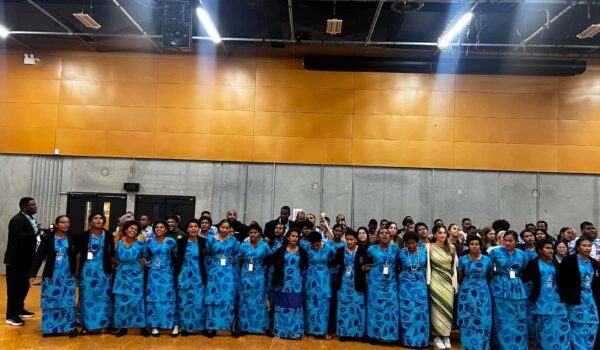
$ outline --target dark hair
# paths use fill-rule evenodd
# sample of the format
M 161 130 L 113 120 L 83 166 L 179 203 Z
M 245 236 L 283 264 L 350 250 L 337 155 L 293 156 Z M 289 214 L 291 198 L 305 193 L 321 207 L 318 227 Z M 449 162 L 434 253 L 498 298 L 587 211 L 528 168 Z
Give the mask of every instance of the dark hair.
M 413 231 L 409 231 L 404 234 L 403 240 L 406 244 L 410 240 L 414 240 L 417 244 L 419 241 L 419 237 L 417 233 Z
M 212 226 L 212 218 L 208 216 L 201 216 L 199 219 L 200 224 L 203 220 L 207 220 L 208 221 L 210 226 Z
M 387 228 L 381 228 L 377 230 L 377 235 L 379 235 L 382 230 L 383 232 L 383 230 L 387 231 Z
M 547 239 L 543 239 L 536 242 L 536 252 L 538 252 L 538 254 L 543 251 L 544 246 L 548 244 L 554 248 L 554 246 L 551 240 Z
M 166 217 L 165 220 L 166 221 L 170 220 L 168 219 L 172 219 L 175 220 L 179 225 L 179 221 L 180 221 L 178 217 L 175 215 L 170 215 Z
M 585 221 L 580 224 L 580 228 L 581 232 L 586 226 L 593 226 L 593 224 L 592 223 L 588 221 Z
M 289 242 L 289 236 L 293 233 L 295 232 L 299 237 L 300 235 L 300 233 L 298 229 L 294 227 L 290 228 L 289 228 L 287 232 L 285 232 L 283 241 L 282 246 L 287 246 Z
M 347 233 L 346 231 L 345 236 L 353 236 L 357 241 L 358 239 L 358 232 L 356 231 L 351 230 L 347 230 Z M 368 230 L 367 230 L 363 227 L 361 227 L 357 230 L 364 229 L 367 234 L 367 241 L 368 239 Z
M 385 228 L 389 230 L 392 224 L 397 226 L 395 227 L 399 227 L 398 226 L 394 221 L 388 221 Z
M 208 214 L 210 217 L 211 215 L 210 211 L 204 210 L 206 211 L 202 211 L 200 216 L 202 217 L 203 216 L 206 214 Z
M 141 234 L 141 225 L 138 221 L 132 220 L 130 220 L 125 223 L 122 228 L 122 232 L 126 232 L 128 229 L 130 227 L 134 225 L 137 227 L 137 235 Z
M 568 242 L 566 240 L 560 239 L 554 243 L 554 251 L 556 254 L 558 245 L 562 243 L 563 245 L 564 243 L 567 248 L 567 255 L 569 255 L 568 248 Z
M 162 224 L 167 230 L 168 228 L 168 226 L 165 220 L 159 220 L 155 222 L 154 221 L 152 228 L 153 226 L 153 230 L 155 231 L 158 224 Z
M 469 218 L 466 217 L 462 219 L 461 223 L 464 223 L 466 221 L 473 221 Z
M 435 224 L 433 225 L 435 225 L 440 222 L 443 223 L 443 220 L 439 218 L 437 219 L 435 219 L 433 223 Z
M 291 213 L 291 210 L 289 206 L 285 205 L 286 206 L 282 206 L 280 210 L 280 211 L 282 210 L 286 210 Z
M 31 201 L 34 200 L 32 197 L 24 197 L 19 200 L 19 208 L 22 209 Z
M 492 223 L 492 227 L 496 232 L 501 231 L 508 231 L 510 228 L 510 223 L 507 221 L 503 219 L 498 219 L 500 220 L 496 220 Z
M 229 221 L 227 219 L 223 219 L 216 225 L 217 227 L 218 228 L 219 228 L 224 224 L 226 223 L 229 224 Z
M 143 213 L 139 215 L 140 220 L 142 218 L 140 217 L 146 216 L 150 221 L 151 219 L 151 218 L 149 214 Z
M 307 227 L 311 229 L 314 227 L 314 224 L 308 220 L 305 220 L 301 222 L 300 227 L 301 230 Z
M 92 221 L 94 217 L 98 215 L 102 217 L 103 223 L 106 223 L 106 219 L 105 215 L 101 212 L 97 212 L 90 214 L 88 217 L 88 223 Z
M 335 224 L 331 229 L 332 231 L 339 227 L 340 228 L 343 230 L 343 226 L 340 224 Z
M 589 244 L 592 244 L 592 240 L 584 236 L 580 236 L 577 240 L 575 245 L 575 249 L 577 253 L 582 241 L 587 241 L 591 243 Z
M 190 219 L 186 224 L 186 229 L 188 229 L 190 224 L 194 223 L 198 225 L 199 228 L 200 226 L 200 221 L 194 218 Z
M 446 227 L 443 225 L 437 224 L 439 225 L 435 225 L 432 229 L 432 232 L 434 236 L 433 242 L 437 241 L 437 237 L 435 237 L 438 231 L 442 229 L 446 230 L 446 235 L 448 235 L 448 231 Z M 447 252 L 445 253 L 451 254 L 451 250 L 449 242 L 447 238 L 444 241 L 444 250 Z
M 315 231 L 313 231 L 309 233 L 308 238 L 309 242 L 312 244 L 314 243 L 321 242 L 322 238 L 322 236 L 319 232 Z
M 251 223 L 248 227 L 248 231 L 252 230 L 256 230 L 259 234 L 263 234 L 261 233 L 263 232 L 261 226 L 257 223 Z
M 480 248 L 483 248 L 483 244 L 481 239 L 478 235 L 474 234 L 470 235 L 469 235 L 466 240 L 465 245 L 466 246 L 468 247 L 471 241 L 478 241 Z
M 407 226 L 415 223 L 414 222 L 412 219 L 413 218 L 404 218 L 402 222 L 402 225 L 406 227 Z M 389 221 L 388 224 L 389 226 Z
M 519 235 L 518 235 L 516 231 L 512 230 L 508 230 L 504 233 L 503 238 L 508 236 L 512 236 L 514 239 L 514 240 L 518 242 Z
M 58 224 L 61 218 L 65 217 L 70 218 L 66 215 L 65 214 L 61 215 L 58 215 L 60 216 L 56 217 L 55 221 L 55 225 L 59 225 Z
M 522 239 L 524 239 L 524 235 L 527 233 L 532 234 L 535 238 L 535 234 L 530 231 L 526 229 L 525 229 L 521 231 L 519 235 Z
M 540 223 L 544 224 L 546 228 L 548 227 L 548 223 L 547 222 L 543 220 L 538 220 L 536 224 L 540 224 Z
M 415 230 L 418 230 L 419 227 L 424 226 L 427 230 L 428 228 L 428 226 L 423 222 L 417 222 L 419 223 L 415 224 Z
M 376 225 L 378 224 L 376 219 L 370 219 L 368 224 L 369 226 L 372 225 Z

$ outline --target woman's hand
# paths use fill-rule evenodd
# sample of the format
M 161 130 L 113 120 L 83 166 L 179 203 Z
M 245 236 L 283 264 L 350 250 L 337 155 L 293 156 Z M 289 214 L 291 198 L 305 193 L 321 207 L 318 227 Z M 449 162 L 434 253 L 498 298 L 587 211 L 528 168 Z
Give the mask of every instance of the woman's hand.
M 31 287 L 33 286 L 35 282 L 35 277 L 34 279 L 33 277 L 29 279 L 29 286 Z
M 369 271 L 372 266 L 372 264 L 366 264 L 362 266 L 362 270 L 365 271 Z

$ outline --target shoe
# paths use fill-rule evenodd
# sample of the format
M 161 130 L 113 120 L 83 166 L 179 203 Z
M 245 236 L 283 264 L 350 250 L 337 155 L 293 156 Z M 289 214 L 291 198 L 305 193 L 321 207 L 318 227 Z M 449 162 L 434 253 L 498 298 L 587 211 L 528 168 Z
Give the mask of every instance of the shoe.
M 140 334 L 144 337 L 149 337 L 150 335 L 150 334 L 147 329 L 148 328 L 142 327 L 144 328 L 140 328 Z
M 233 330 L 231 334 L 233 338 L 239 338 L 241 336 L 241 332 L 236 330 Z
M 449 337 L 445 337 L 443 340 L 444 345 L 446 348 L 447 349 L 451 349 L 451 343 Z
M 347 337 L 341 336 L 343 337 L 339 337 L 339 341 L 341 342 L 345 342 L 349 339 Z
M 84 328 L 83 327 L 79 333 L 79 335 L 80 335 L 84 336 L 88 334 L 88 333 L 87 329 Z
M 78 333 L 78 332 L 77 328 L 75 328 L 69 332 L 68 336 L 69 338 L 73 338 L 77 337 Z
M 43 338 L 47 338 L 51 336 L 51 334 L 47 333 L 43 333 L 42 336 Z
M 35 313 L 33 312 L 28 311 L 24 309 L 17 315 L 22 318 L 30 318 L 34 317 Z
M 184 337 L 185 337 L 189 336 L 189 332 L 188 332 L 184 330 L 181 331 L 181 336 Z
M 7 324 L 14 326 L 21 326 L 25 324 L 25 323 L 21 318 L 17 316 L 18 317 L 10 317 L 6 319 L 6 324 Z
M 446 347 L 442 340 L 438 337 L 435 337 L 433 340 L 434 346 L 435 348 L 440 349 L 446 349 Z
M 117 337 L 121 337 L 127 334 L 128 330 L 127 328 L 123 328 L 119 329 L 116 333 L 115 331 L 115 336 Z
M 273 338 L 275 336 L 273 332 L 271 330 L 267 330 L 265 333 L 265 335 L 269 338 Z
M 153 328 L 151 332 L 151 335 L 154 337 L 159 337 L 160 335 L 160 333 L 157 328 Z
M 216 331 L 214 330 L 209 331 L 207 333 L 207 337 L 210 338 L 214 338 L 216 335 Z
M 179 334 L 179 326 L 177 325 L 175 325 L 172 331 L 171 336 L 172 337 L 177 337 Z

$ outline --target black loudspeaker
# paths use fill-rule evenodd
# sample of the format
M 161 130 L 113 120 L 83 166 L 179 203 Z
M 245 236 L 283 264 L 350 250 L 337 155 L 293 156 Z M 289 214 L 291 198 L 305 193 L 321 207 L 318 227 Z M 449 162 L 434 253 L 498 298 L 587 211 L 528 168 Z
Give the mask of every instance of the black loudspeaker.
M 138 183 L 124 183 L 124 190 L 128 192 L 139 192 L 140 188 L 140 184 Z
M 163 21 L 162 42 L 163 48 L 191 48 L 192 30 L 192 3 L 189 1 L 165 1 L 163 7 Z

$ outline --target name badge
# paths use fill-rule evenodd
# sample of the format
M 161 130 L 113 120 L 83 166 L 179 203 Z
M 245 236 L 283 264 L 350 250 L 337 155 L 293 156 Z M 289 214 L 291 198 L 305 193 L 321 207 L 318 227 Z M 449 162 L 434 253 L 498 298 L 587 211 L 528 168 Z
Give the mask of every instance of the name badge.
M 510 278 L 512 279 L 516 278 L 516 274 L 514 270 L 511 270 L 509 273 Z
M 87 254 L 87 260 L 93 260 L 94 256 L 94 253 L 92 251 L 88 251 Z
M 160 269 L 161 265 L 161 263 L 160 258 L 156 258 L 155 261 L 154 267 L 157 269 Z
M 220 260 L 220 266 L 226 266 L 226 258 L 224 257 L 223 256 Z
M 351 268 L 349 267 L 347 267 L 346 270 L 346 276 L 349 277 L 351 276 L 352 272 Z M 384 273 L 385 275 L 385 272 Z
M 253 271 L 253 263 L 249 263 L 248 267 L 248 271 L 251 272 Z
M 387 264 L 383 266 L 383 274 L 387 276 L 389 273 L 389 267 Z

